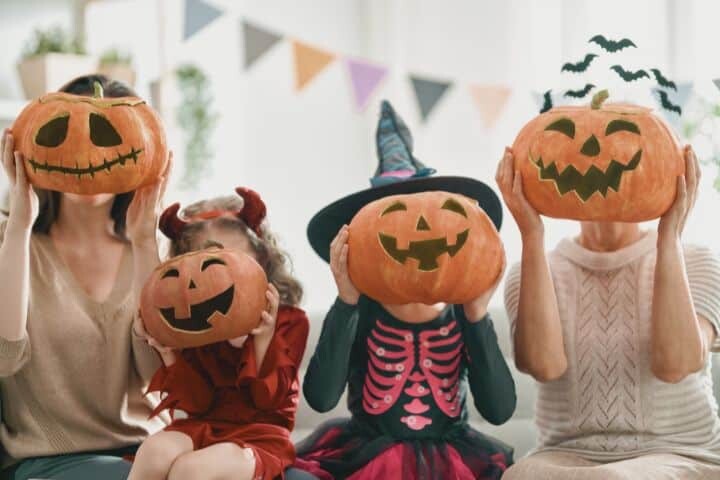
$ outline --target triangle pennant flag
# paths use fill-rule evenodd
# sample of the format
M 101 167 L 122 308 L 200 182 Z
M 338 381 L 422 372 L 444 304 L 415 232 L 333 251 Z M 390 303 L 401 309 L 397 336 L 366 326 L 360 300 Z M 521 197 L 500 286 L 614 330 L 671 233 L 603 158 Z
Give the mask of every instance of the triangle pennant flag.
M 441 81 L 426 78 L 412 75 L 410 77 L 420 111 L 423 122 L 425 122 L 432 111 L 451 85 L 451 82 Z
M 345 64 L 349 74 L 356 108 L 360 112 L 364 111 L 367 106 L 372 95 L 377 89 L 388 74 L 388 68 L 382 65 L 374 63 L 361 59 L 345 58 Z
M 301 90 L 318 74 L 323 70 L 335 59 L 335 55 L 331 53 L 308 45 L 299 41 L 295 40 L 292 43 L 296 76 L 295 81 L 295 86 L 297 91 Z
M 184 11 L 185 17 L 183 35 L 183 40 L 187 40 L 223 14 L 223 11 L 201 0 L 185 0 L 185 7 Z
M 712 80 L 715 86 L 719 89 L 720 89 L 720 78 L 717 78 Z
M 244 46 L 244 68 L 248 69 L 261 57 L 283 38 L 281 35 L 265 29 L 246 21 L 241 21 L 241 26 L 243 34 Z
M 482 86 L 480 85 L 471 85 L 470 90 L 483 121 L 484 126 L 489 129 L 492 128 L 505 107 L 511 93 L 511 89 L 505 86 L 495 85 Z

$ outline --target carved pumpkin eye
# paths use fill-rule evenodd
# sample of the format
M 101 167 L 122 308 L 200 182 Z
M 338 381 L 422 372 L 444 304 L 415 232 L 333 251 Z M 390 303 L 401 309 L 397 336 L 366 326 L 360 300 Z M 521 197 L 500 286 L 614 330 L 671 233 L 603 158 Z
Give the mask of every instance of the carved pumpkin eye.
M 162 279 L 170 277 L 179 277 L 179 272 L 177 269 L 173 268 L 172 268 L 168 270 L 161 276 L 161 280 Z
M 51 120 L 42 126 L 38 131 L 35 138 L 35 144 L 46 147 L 57 147 L 63 143 L 67 136 L 69 120 L 69 114 L 64 114 Z
M 396 202 L 395 202 L 389 206 L 381 213 L 381 217 L 392 212 L 399 211 L 406 211 L 407 209 L 406 205 L 402 202 L 398 201 Z
M 607 136 L 617 132 L 624 131 L 634 133 L 640 135 L 640 131 L 638 127 L 635 123 L 630 122 L 626 120 L 614 120 L 609 122 L 606 128 L 605 135 Z
M 89 117 L 90 137 L 93 144 L 100 147 L 110 147 L 120 145 L 123 143 L 122 139 L 116 130 L 108 120 L 100 114 L 90 113 Z
M 572 139 L 574 139 L 575 133 L 575 125 L 573 121 L 568 118 L 562 118 L 552 123 L 545 128 L 545 131 L 556 131 L 562 133 Z
M 441 207 L 443 209 L 449 210 L 459 214 L 467 218 L 467 214 L 463 206 L 457 201 L 454 199 L 450 198 L 445 201 Z
M 206 260 L 204 260 L 201 266 L 201 271 L 203 271 L 209 267 L 209 266 L 217 264 L 220 265 L 226 265 L 226 263 L 222 260 L 218 258 L 213 258 Z

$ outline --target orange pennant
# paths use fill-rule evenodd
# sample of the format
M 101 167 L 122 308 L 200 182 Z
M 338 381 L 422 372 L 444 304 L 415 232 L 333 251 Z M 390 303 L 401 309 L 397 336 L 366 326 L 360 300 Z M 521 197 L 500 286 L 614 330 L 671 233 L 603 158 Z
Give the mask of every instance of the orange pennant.
M 492 128 L 500 115 L 511 93 L 511 88 L 499 85 L 471 85 L 470 90 L 483 121 L 485 128 Z
M 295 70 L 296 74 L 295 79 L 295 86 L 298 91 L 302 90 L 311 80 L 331 63 L 335 59 L 335 55 L 331 53 L 311 46 L 296 40 L 295 39 L 292 43 L 294 56 Z

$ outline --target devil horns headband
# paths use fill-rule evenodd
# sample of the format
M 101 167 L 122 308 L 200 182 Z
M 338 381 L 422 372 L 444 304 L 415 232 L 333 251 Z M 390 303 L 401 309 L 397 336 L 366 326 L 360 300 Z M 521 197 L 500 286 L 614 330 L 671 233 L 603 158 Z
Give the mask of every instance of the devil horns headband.
M 245 187 L 238 187 L 234 190 L 242 198 L 244 202 L 242 209 L 238 211 L 220 210 L 205 211 L 187 219 L 181 218 L 178 214 L 180 208 L 180 204 L 176 202 L 165 209 L 161 215 L 159 221 L 159 227 L 163 234 L 171 240 L 175 240 L 179 238 L 185 228 L 190 224 L 219 217 L 225 215 L 231 215 L 241 220 L 260 237 L 262 236 L 260 226 L 266 215 L 266 208 L 265 204 L 257 192 Z

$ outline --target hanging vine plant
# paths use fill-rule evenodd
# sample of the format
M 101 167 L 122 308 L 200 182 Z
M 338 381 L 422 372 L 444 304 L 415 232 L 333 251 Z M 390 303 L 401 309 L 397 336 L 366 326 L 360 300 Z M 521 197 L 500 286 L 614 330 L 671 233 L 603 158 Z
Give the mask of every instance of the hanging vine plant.
M 178 123 L 185 133 L 184 171 L 181 183 L 181 188 L 190 189 L 196 187 L 201 180 L 208 176 L 213 155 L 209 142 L 217 122 L 217 113 L 211 110 L 213 99 L 210 83 L 205 73 L 195 65 L 187 64 L 179 67 L 176 71 L 176 77 L 182 100 L 177 112 Z

